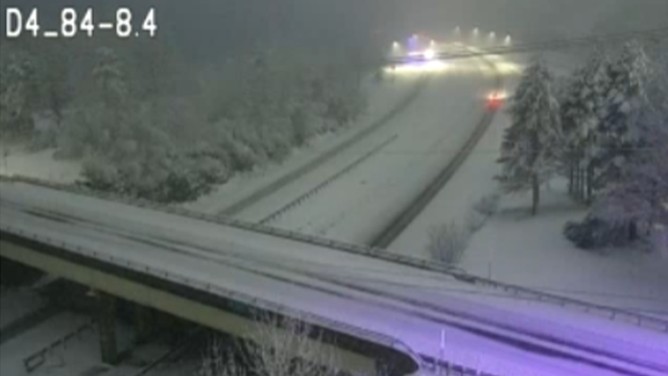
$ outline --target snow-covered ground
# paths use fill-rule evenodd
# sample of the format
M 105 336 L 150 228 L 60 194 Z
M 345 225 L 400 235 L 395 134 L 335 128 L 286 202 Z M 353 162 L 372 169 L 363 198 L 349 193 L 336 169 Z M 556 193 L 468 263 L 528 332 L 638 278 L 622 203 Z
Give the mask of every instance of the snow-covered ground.
M 668 261 L 660 256 L 629 250 L 621 250 L 604 255 L 589 252 L 575 248 L 562 234 L 564 224 L 570 220 L 581 220 L 587 211 L 575 204 L 566 196 L 563 185 L 556 180 L 544 194 L 541 212 L 535 219 L 526 215 L 531 199 L 523 195 L 502 197 L 499 213 L 488 221 L 483 229 L 473 235 L 459 266 L 474 274 L 505 282 L 542 290 L 591 302 L 649 313 L 668 315 Z M 467 225 L 475 203 L 484 197 L 498 192 L 498 184 L 493 178 L 500 171 L 497 163 L 503 131 L 509 123 L 508 115 L 500 111 L 491 127 L 468 159 L 433 201 L 390 247 L 390 251 L 428 259 L 429 230 L 436 226 L 453 222 L 463 226 Z M 577 61 L 565 53 L 554 52 L 545 59 L 565 74 L 577 65 Z M 510 81 L 507 89 L 512 92 L 515 83 Z
M 29 314 L 38 310 L 43 307 L 45 303 L 43 299 L 31 289 L 27 287 L 20 288 L 3 288 L 0 291 L 0 331 L 21 318 Z
M 348 138 L 360 130 L 381 118 L 389 112 L 417 86 L 420 79 L 417 75 L 389 78 L 382 82 L 377 82 L 371 77 L 366 78 L 362 84 L 368 104 L 365 114 L 355 123 L 334 133 L 327 133 L 312 139 L 306 147 L 294 150 L 290 157 L 279 165 L 273 164 L 262 166 L 249 173 L 239 174 L 210 194 L 185 206 L 201 212 L 216 213 L 242 197 L 255 187 L 264 185 L 276 179 L 287 170 L 300 166 L 316 156 Z M 0 140 L 0 176 L 8 176 L 17 175 L 65 184 L 73 183 L 81 177 L 82 165 L 81 160 L 64 160 L 54 158 L 55 149 L 48 149 L 35 152 L 27 145 L 8 145 Z
M 93 369 L 109 369 L 100 362 L 99 341 L 96 327 L 88 316 L 69 312 L 63 312 L 45 321 L 14 338 L 0 345 L 0 356 L 2 360 L 0 364 L 0 374 L 16 376 L 27 375 L 48 375 L 69 376 L 82 374 Z M 52 349 L 45 354 L 43 365 L 31 373 L 26 371 L 23 360 L 87 324 L 91 325 L 69 341 Z M 118 344 L 121 349 L 128 347 L 131 336 L 127 328 L 119 325 L 118 332 Z
M 125 361 L 120 367 L 112 367 L 101 362 L 99 340 L 96 324 L 86 315 L 70 312 L 62 312 L 33 327 L 0 345 L 0 375 L 16 376 L 31 375 L 69 376 L 82 375 L 95 375 L 102 374 L 110 376 L 126 376 L 134 373 L 141 369 L 142 361 L 136 357 Z M 79 334 L 68 341 L 53 348 L 44 354 L 43 364 L 31 372 L 26 371 L 24 360 L 44 348 L 85 326 Z M 122 351 L 130 346 L 133 336 L 132 330 L 127 326 L 119 324 L 117 328 L 117 346 Z M 150 361 L 156 354 L 148 354 L 145 362 Z M 160 348 L 157 352 L 166 351 Z M 39 363 L 37 360 L 31 364 Z
M 194 202 L 185 204 L 185 207 L 192 210 L 210 214 L 218 213 L 247 196 L 248 194 L 269 184 L 279 179 L 284 175 L 309 163 L 312 159 L 346 141 L 384 117 L 416 90 L 422 78 L 416 75 L 399 77 L 387 77 L 383 82 L 377 83 L 368 79 L 364 86 L 367 96 L 368 106 L 366 112 L 353 124 L 334 133 L 328 133 L 312 139 L 306 147 L 294 150 L 288 158 L 279 164 L 269 164 L 259 167 L 248 173 L 239 174 L 217 188 L 211 193 L 200 198 Z
M 260 220 L 348 166 L 377 147 L 379 151 L 347 174 L 271 224 L 352 241 L 363 241 L 382 218 L 389 217 L 388 205 L 402 206 L 400 195 L 409 195 L 427 182 L 430 172 L 442 167 L 444 159 L 467 135 L 466 123 L 473 126 L 481 110 L 475 106 L 475 93 L 483 93 L 489 79 L 481 76 L 433 78 L 416 104 L 399 116 L 402 120 L 376 133 L 358 149 L 338 158 L 292 188 L 242 213 L 243 219 Z M 668 297 L 661 287 L 667 285 L 666 266 L 651 256 L 624 254 L 597 256 L 573 248 L 561 235 L 563 222 L 582 217 L 582 210 L 571 205 L 556 185 L 545 196 L 543 210 L 537 219 L 528 219 L 519 208 L 526 208 L 526 197 L 503 197 L 501 211 L 473 239 L 462 262 L 463 267 L 475 273 L 518 284 L 570 294 L 584 300 L 607 302 L 616 299 L 620 306 L 655 311 L 664 310 Z M 460 307 L 478 299 L 490 310 L 500 310 L 510 317 L 536 318 L 563 329 L 576 330 L 578 340 L 586 340 L 582 327 L 604 336 L 613 329 L 617 339 L 633 342 L 632 349 L 643 344 L 657 352 L 663 342 L 662 338 L 579 315 L 530 302 L 522 303 L 503 297 L 487 296 L 484 291 L 465 290 L 460 283 L 427 278 L 388 266 L 381 268 L 367 266 L 357 258 L 348 255 L 324 256 L 310 247 L 293 245 L 284 247 L 258 236 L 234 247 L 271 260 L 264 252 L 269 249 L 289 259 L 286 265 L 298 266 L 310 257 L 318 262 L 308 262 L 304 269 L 327 276 L 335 269 L 345 269 L 336 277 L 355 281 L 366 287 L 391 286 L 404 296 L 421 296 L 419 300 Z M 391 249 L 419 256 L 427 240 L 426 230 L 433 225 L 464 217 L 479 198 L 496 190 L 493 180 L 499 140 L 507 118 L 502 113 L 469 159 L 432 204 Z M 386 315 L 387 321 L 376 320 L 378 309 L 343 299 L 325 298 L 308 291 L 296 298 L 295 306 L 329 317 L 345 316 L 347 322 L 405 339 L 419 351 L 437 355 L 439 330 L 406 313 L 404 306 Z M 459 330 L 448 329 L 448 358 L 498 372 L 500 367 L 515 375 L 536 373 L 542 364 L 554 366 L 558 362 L 491 343 Z M 190 208 L 214 213 L 242 196 L 282 174 L 281 168 L 295 167 L 340 141 L 330 136 L 297 154 L 283 166 L 239 178 Z M 117 217 L 127 219 L 125 231 L 144 224 L 160 235 L 183 233 L 188 226 L 182 223 L 155 222 L 135 213 Z M 214 240 L 201 223 L 189 230 L 200 234 L 197 241 L 220 247 L 231 243 L 221 232 Z M 163 258 L 123 253 L 123 257 L 139 258 L 151 265 L 159 261 L 167 269 L 189 262 L 167 255 Z M 592 368 L 565 364 L 561 374 L 553 369 L 549 374 L 594 375 Z M 226 286 L 218 269 L 199 264 L 191 266 Z M 238 288 L 273 299 L 268 286 L 245 286 L 239 281 Z M 109 213 L 103 208 L 92 204 L 87 213 Z M 84 241 L 101 244 L 99 235 Z M 322 301 L 325 307 L 313 307 L 313 301 Z M 478 353 L 487 349 L 484 362 Z M 333 313 L 329 307 L 346 307 Z M 525 360 L 528 365 L 519 367 L 517 363 Z M 57 228 L 46 231 L 56 236 Z M 282 293 L 297 294 L 291 288 Z M 75 202 L 61 204 L 74 208 Z M 438 128 L 445 125 L 454 125 L 445 129 Z M 493 315 L 497 321 L 503 315 Z
M 663 375 L 668 368 L 668 336 L 623 323 L 543 303 L 511 300 L 506 296 L 485 296 L 484 291 L 462 292 L 460 283 L 440 274 L 370 258 L 206 222 L 87 197 L 72 200 L 77 195 L 16 183 L 0 183 L 3 215 L 0 224 L 28 231 L 89 250 L 134 263 L 143 270 L 148 266 L 199 282 L 228 289 L 257 298 L 390 336 L 401 341 L 420 354 L 439 354 L 442 329 L 446 332 L 448 358 L 460 363 L 478 366 L 488 371 L 512 376 L 614 375 L 616 367 L 653 376 Z M 64 215 L 79 219 L 75 222 L 54 220 L 33 213 L 46 210 L 52 216 Z M 545 346 L 566 356 L 554 356 L 532 346 Z M 516 340 L 528 346 L 516 345 Z
M 494 88 L 494 79 L 486 73 L 487 64 L 479 59 L 455 61 L 448 70 L 430 75 L 430 81 L 414 103 L 368 137 L 323 165 L 255 203 L 241 213 L 238 217 L 252 221 L 264 221 L 270 225 L 349 242 L 366 243 L 387 225 L 388 221 L 411 200 L 456 153 L 483 116 L 485 95 Z M 325 181 L 330 183 L 316 190 Z
M 448 183 L 417 218 L 413 221 L 391 245 L 387 251 L 423 258 L 430 258 L 427 247 L 429 242 L 429 234 L 430 230 L 441 225 L 454 223 L 461 228 L 466 228 L 474 211 L 474 205 L 482 199 L 498 192 L 497 184 L 494 178 L 499 172 L 497 163 L 503 132 L 509 121 L 508 116 L 505 112 L 499 111 L 490 127 L 471 154 Z M 513 82 L 507 80 L 506 87 L 510 90 L 513 86 Z
M 550 189 L 545 191 L 539 214 L 534 219 L 528 215 L 529 196 L 523 195 L 505 196 L 501 202 L 500 212 L 493 217 L 482 230 L 475 235 L 463 258 L 461 266 L 472 273 L 487 276 L 497 280 L 575 297 L 581 300 L 605 304 L 640 311 L 668 315 L 668 261 L 656 254 L 649 254 L 632 250 L 618 250 L 608 254 L 599 254 L 578 249 L 564 237 L 562 231 L 565 223 L 570 220 L 581 220 L 587 211 L 576 205 L 568 198 L 563 185 L 556 181 Z
M 25 145 L 15 146 L 0 145 L 0 176 L 7 176 L 18 175 L 60 183 L 72 183 L 79 179 L 82 167 L 80 161 L 59 160 L 53 158 L 55 151 L 54 149 L 49 149 L 36 152 L 30 150 Z

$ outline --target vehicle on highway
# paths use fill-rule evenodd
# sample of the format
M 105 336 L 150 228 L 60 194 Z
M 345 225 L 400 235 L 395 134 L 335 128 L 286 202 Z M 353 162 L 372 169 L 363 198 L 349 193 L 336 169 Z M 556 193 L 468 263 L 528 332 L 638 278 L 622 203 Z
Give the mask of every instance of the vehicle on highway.
M 413 34 L 403 43 L 397 41 L 393 42 L 390 54 L 390 60 L 395 64 L 407 64 L 433 61 L 437 59 L 439 51 L 435 40 L 423 34 Z
M 500 90 L 498 91 L 494 91 L 488 94 L 486 98 L 486 107 L 490 110 L 498 110 L 504 105 L 508 98 L 508 93 L 504 90 Z

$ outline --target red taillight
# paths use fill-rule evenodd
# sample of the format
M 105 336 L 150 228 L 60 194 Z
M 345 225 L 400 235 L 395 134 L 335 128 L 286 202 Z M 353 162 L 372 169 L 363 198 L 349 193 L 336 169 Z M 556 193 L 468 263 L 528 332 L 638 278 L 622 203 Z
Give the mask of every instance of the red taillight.
M 502 106 L 503 102 L 503 101 L 497 98 L 490 98 L 489 100 L 488 98 L 487 105 L 488 109 L 495 110 L 499 109 Z

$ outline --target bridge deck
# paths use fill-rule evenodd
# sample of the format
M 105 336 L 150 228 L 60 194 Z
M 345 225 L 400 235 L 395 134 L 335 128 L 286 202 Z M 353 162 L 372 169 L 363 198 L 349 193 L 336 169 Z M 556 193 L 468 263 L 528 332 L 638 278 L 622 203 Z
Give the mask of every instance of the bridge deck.
M 378 334 L 377 338 L 394 339 L 398 348 L 429 356 L 439 356 L 444 333 L 446 358 L 499 374 L 514 375 L 611 375 L 623 371 L 628 374 L 658 375 L 668 373 L 668 336 L 536 303 L 516 301 L 469 287 L 441 274 L 269 235 L 99 199 L 17 182 L 0 182 L 0 229 L 27 237 L 38 236 L 73 252 L 95 253 L 100 259 L 110 260 L 137 270 L 162 271 L 173 281 L 181 280 L 184 285 L 214 291 L 230 291 L 336 323 L 342 323 Z

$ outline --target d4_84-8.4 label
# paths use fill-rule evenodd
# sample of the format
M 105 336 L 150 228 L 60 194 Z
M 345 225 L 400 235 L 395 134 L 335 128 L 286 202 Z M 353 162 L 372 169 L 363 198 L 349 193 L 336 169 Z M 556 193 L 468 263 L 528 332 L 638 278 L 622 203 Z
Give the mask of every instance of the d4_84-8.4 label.
M 40 37 L 49 38 L 73 38 L 79 35 L 84 35 L 91 38 L 97 33 L 103 31 L 115 33 L 118 38 L 125 38 L 147 36 L 152 38 L 156 36 L 158 28 L 156 21 L 156 13 L 154 8 L 150 8 L 147 12 L 136 19 L 129 8 L 117 8 L 114 17 L 98 20 L 94 11 L 91 7 L 80 13 L 74 8 L 63 8 L 60 13 L 60 19 L 57 27 L 48 29 L 41 26 L 39 9 L 33 8 L 25 14 L 20 8 L 10 7 L 6 8 L 5 21 L 6 26 L 5 34 L 6 38 L 18 38 L 27 33 L 36 38 Z

